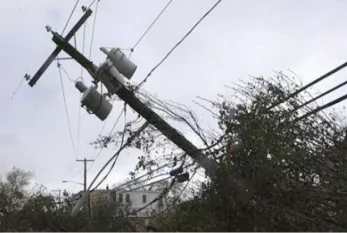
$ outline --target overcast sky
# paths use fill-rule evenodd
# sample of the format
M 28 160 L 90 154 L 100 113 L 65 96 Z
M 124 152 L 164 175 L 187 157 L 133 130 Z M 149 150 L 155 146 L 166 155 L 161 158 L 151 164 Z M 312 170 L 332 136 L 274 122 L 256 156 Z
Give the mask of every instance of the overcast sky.
M 223 85 L 240 79 L 247 80 L 248 76 L 272 75 L 273 70 L 282 71 L 293 70 L 301 77 L 304 83 L 308 82 L 346 61 L 347 55 L 346 37 L 347 1 L 321 0 L 312 1 L 294 0 L 280 1 L 276 0 L 254 1 L 224 0 L 151 77 L 144 87 L 147 91 L 158 94 L 160 98 L 177 101 L 192 107 L 203 119 L 205 113 L 191 102 L 197 96 L 214 99 L 218 93 L 228 94 Z M 76 191 L 79 187 L 61 184 L 62 179 L 83 182 L 83 164 L 74 162 L 76 158 L 71 145 L 58 71 L 54 62 L 33 88 L 24 84 L 14 99 L 10 101 L 10 96 L 25 73 L 34 74 L 55 47 L 50 35 L 44 30 L 47 24 L 60 33 L 76 1 L 72 0 L 34 0 L 12 0 L 0 2 L 0 26 L 1 30 L 0 43 L 0 66 L 2 73 L 0 87 L 0 104 L 1 108 L 0 135 L 1 160 L 0 165 L 0 175 L 10 170 L 14 166 L 29 170 L 35 171 L 37 179 L 50 189 L 62 188 Z M 131 48 L 168 1 L 162 0 L 101 0 L 98 9 L 95 34 L 92 50 L 92 59 L 97 65 L 105 60 L 104 54 L 99 50 L 100 46 L 127 48 Z M 175 0 L 136 49 L 132 57 L 138 68 L 132 80 L 136 82 L 140 82 L 150 70 L 215 2 L 211 0 Z M 81 109 L 79 154 L 79 158 L 94 158 L 97 152 L 87 144 L 95 139 L 103 126 L 103 122 Z M 76 144 L 78 123 L 79 93 L 64 75 L 64 84 L 73 135 Z M 121 155 L 114 171 L 105 184 L 112 184 L 123 179 L 136 162 L 137 154 L 128 152 Z M 112 154 L 113 148 L 103 151 L 88 175 L 90 180 Z M 317 89 L 324 90 L 345 80 L 347 70 L 341 72 L 320 84 Z M 74 80 L 80 75 L 80 67 L 74 61 L 64 61 L 63 66 Z M 105 127 L 105 132 L 109 131 L 122 106 L 119 102 L 114 107 Z M 82 16 L 81 5 L 89 5 L 92 0 L 81 0 L 79 5 L 69 25 L 68 29 Z M 86 34 L 86 51 L 89 51 L 94 13 L 87 23 Z M 77 48 L 82 49 L 82 29 L 77 34 Z M 343 94 L 345 88 L 324 101 Z M 85 72 L 83 78 L 90 84 L 91 79 Z

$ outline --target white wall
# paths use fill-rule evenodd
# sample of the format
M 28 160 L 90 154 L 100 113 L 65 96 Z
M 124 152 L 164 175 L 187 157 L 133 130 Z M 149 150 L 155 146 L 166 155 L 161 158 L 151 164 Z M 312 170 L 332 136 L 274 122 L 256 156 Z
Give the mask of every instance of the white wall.
M 131 210 L 135 210 L 139 209 L 143 207 L 152 201 L 159 196 L 160 192 L 153 192 L 138 191 L 134 192 L 124 192 L 123 195 L 123 203 L 126 203 L 126 194 L 130 194 Z M 159 209 L 159 202 L 157 201 L 147 207 L 143 210 L 137 213 L 138 218 L 139 217 L 148 217 L 151 213 L 153 210 L 158 211 Z M 143 195 L 146 195 L 146 201 L 144 204 L 143 199 Z M 165 209 L 165 202 L 163 199 L 163 205 Z M 117 194 L 117 202 L 118 200 L 118 195 L 120 194 Z

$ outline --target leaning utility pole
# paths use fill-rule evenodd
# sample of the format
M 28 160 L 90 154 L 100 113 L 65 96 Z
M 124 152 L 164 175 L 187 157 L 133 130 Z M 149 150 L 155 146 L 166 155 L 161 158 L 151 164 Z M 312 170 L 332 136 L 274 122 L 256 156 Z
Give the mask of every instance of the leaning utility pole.
M 87 202 L 88 213 L 89 223 L 91 223 L 91 215 L 90 200 L 90 196 L 89 192 L 88 194 L 86 193 L 87 191 L 87 163 L 89 162 L 93 162 L 96 160 L 89 160 L 85 158 L 82 160 L 80 160 L 76 159 L 77 162 L 83 162 L 84 164 L 84 184 L 83 182 L 84 188 L 84 193 L 86 194 L 87 194 Z
M 188 140 L 179 132 L 174 128 L 155 112 L 135 96 L 134 92 L 124 85 L 125 84 L 110 73 L 106 73 L 107 85 L 112 87 L 113 93 L 119 96 L 122 100 L 162 133 L 170 140 L 179 147 L 202 167 L 211 178 L 215 176 L 216 161 L 210 159 L 199 149 Z M 94 83 L 101 82 L 106 85 L 103 80 L 99 80 L 97 73 L 98 67 L 72 46 L 68 41 L 69 37 L 64 38 L 56 32 L 54 32 L 47 26 L 48 30 L 54 35 L 52 39 L 57 45 L 56 51 L 64 50 L 68 54 L 86 69 L 95 81 Z M 40 76 L 50 63 L 46 61 L 44 65 L 45 69 L 41 68 L 38 72 Z M 36 74 L 33 79 L 29 81 L 30 86 L 37 81 Z M 57 56 L 57 52 L 53 52 L 53 57 Z M 82 18 L 87 16 L 88 10 Z M 104 119 L 103 115 L 97 117 Z M 80 87 L 80 92 L 84 89 Z M 84 21 L 82 19 L 78 22 Z M 101 49 L 104 53 L 105 50 Z

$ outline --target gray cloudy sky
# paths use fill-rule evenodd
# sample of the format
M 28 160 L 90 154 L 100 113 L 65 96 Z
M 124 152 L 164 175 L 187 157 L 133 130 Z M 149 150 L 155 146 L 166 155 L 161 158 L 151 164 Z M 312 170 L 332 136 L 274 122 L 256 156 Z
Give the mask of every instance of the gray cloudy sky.
M 347 54 L 346 35 L 346 1 L 322 0 L 311 1 L 295 0 L 280 1 L 276 0 L 255 1 L 235 0 L 224 0 L 203 22 L 154 74 L 144 86 L 147 91 L 158 94 L 160 98 L 174 100 L 195 108 L 192 100 L 198 95 L 208 98 L 215 98 L 217 93 L 228 93 L 223 85 L 241 79 L 247 80 L 248 75 L 271 75 L 274 70 L 281 71 L 292 70 L 302 77 L 304 84 L 346 61 Z M 24 85 L 14 99 L 10 100 L 11 94 L 25 73 L 34 74 L 55 47 L 50 35 L 45 31 L 45 25 L 50 25 L 54 30 L 61 31 L 75 3 L 73 0 L 37 0 L 33 1 L 21 0 L 0 1 L 0 26 L 1 30 L 0 43 L 1 54 L 0 59 L 1 76 L 0 91 L 1 118 L 0 125 L 0 144 L 1 152 L 0 175 L 9 170 L 14 166 L 35 171 L 38 179 L 49 188 L 65 188 L 76 191 L 78 187 L 61 184 L 62 179 L 82 181 L 82 163 L 74 163 L 75 157 L 71 146 L 58 72 L 54 62 L 34 88 Z M 92 59 L 97 65 L 106 58 L 98 49 L 102 46 L 113 46 L 123 48 L 130 48 L 141 35 L 167 2 L 163 0 L 101 0 L 98 11 L 94 43 L 92 51 Z M 211 0 L 174 0 L 163 16 L 139 45 L 131 59 L 139 66 L 132 80 L 138 83 L 147 73 L 215 2 Z M 81 115 L 79 158 L 93 158 L 97 153 L 87 144 L 98 136 L 103 124 L 95 117 L 88 114 L 82 108 Z M 76 142 L 79 99 L 79 94 L 72 83 L 64 75 L 64 84 L 74 138 Z M 122 154 L 112 175 L 105 184 L 111 184 L 122 179 L 136 162 L 137 154 L 128 152 Z M 343 71 L 318 86 L 321 91 L 343 81 L 347 71 Z M 104 150 L 89 173 L 90 180 L 113 152 Z M 72 78 L 78 78 L 81 69 L 73 60 L 62 64 Z M 106 124 L 105 132 L 108 132 L 121 108 L 121 103 L 114 107 L 110 120 Z M 82 15 L 81 5 L 88 5 L 92 0 L 82 0 L 69 26 L 75 23 Z M 89 51 L 93 19 L 93 14 L 87 25 L 86 46 Z M 82 43 L 82 29 L 78 34 L 77 46 L 81 49 Z M 196 109 L 199 116 L 204 118 L 203 111 Z M 92 80 L 88 75 L 84 75 L 85 80 Z M 335 95 L 342 95 L 344 89 Z

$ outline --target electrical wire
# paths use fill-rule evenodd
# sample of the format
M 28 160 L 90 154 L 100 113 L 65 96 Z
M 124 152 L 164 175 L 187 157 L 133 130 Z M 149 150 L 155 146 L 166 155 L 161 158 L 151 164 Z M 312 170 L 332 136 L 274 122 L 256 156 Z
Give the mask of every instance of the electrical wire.
M 122 115 L 125 110 L 125 106 L 120 113 L 116 121 L 110 131 L 108 135 L 108 137 L 110 137 L 112 133 L 119 121 Z M 93 161 L 90 166 L 87 170 L 88 172 L 91 169 L 94 164 L 96 160 L 100 155 L 102 151 L 105 147 L 103 145 L 99 150 Z
M 89 8 L 97 1 L 99 2 L 101 0 L 94 0 L 93 0 L 89 6 L 87 7 Z
M 118 159 L 119 155 L 121 151 L 121 149 L 117 154 L 117 156 L 115 156 L 113 163 L 110 168 L 108 172 L 92 190 L 93 191 L 97 189 L 107 178 L 109 174 L 110 174 L 114 167 Z M 123 131 L 120 147 L 121 148 L 123 147 L 125 134 L 126 127 L 126 123 L 123 130 Z M 125 118 L 126 118 L 126 114 L 125 114 Z M 126 121 L 126 119 L 124 120 Z M 125 110 L 124 112 L 125 113 Z
M 91 57 L 93 44 L 95 32 L 96 22 L 97 16 L 97 12 L 99 4 L 99 0 L 98 0 L 96 4 L 95 11 L 93 26 L 92 33 L 90 48 L 89 53 L 89 61 Z
M 59 68 L 64 71 L 64 72 L 66 76 L 69 80 L 70 81 L 74 83 L 77 81 L 75 80 L 73 80 L 69 75 L 64 67 L 59 63 Z
M 80 98 L 78 108 L 78 121 L 77 138 L 77 158 L 79 154 L 79 143 L 80 137 L 81 113 L 81 109 L 80 102 L 82 97 L 82 93 L 80 93 Z M 86 28 L 86 24 L 84 24 L 83 28 L 83 32 L 82 49 L 82 53 L 84 56 L 85 44 L 85 40 Z M 83 84 L 84 82 L 83 77 L 83 73 L 84 69 L 82 65 L 81 67 L 81 68 L 80 79 L 81 77 Z
M 107 162 L 98 173 L 91 183 L 88 188 L 89 191 L 97 179 L 109 164 L 130 144 L 132 140 L 136 138 L 149 124 L 148 122 L 145 122 L 132 136 L 128 138 L 126 143 L 121 147 L 119 149 Z
M 165 211 L 171 210 L 180 198 L 185 190 L 186 190 L 188 186 L 196 174 L 197 174 L 198 169 L 197 167 L 189 180 L 185 185 L 177 196 L 174 200 L 169 208 L 165 208 L 164 212 Z M 162 214 L 162 212 L 155 215 L 156 216 L 151 216 L 151 218 L 154 218 L 160 214 Z
M 173 186 L 175 183 L 175 179 L 173 178 L 168 188 L 164 189 L 161 193 L 162 194 L 159 194 L 157 198 L 154 199 L 150 202 L 144 206 L 140 208 L 135 211 L 133 211 L 126 216 L 133 215 L 134 215 L 141 211 L 145 209 L 149 206 L 163 198 L 163 197 L 167 195 L 167 194 Z M 157 183 L 161 182 L 170 178 L 169 176 L 168 178 L 166 178 L 157 182 Z
M 9 98 L 12 100 L 18 92 L 22 86 L 24 82 L 25 78 L 21 78 L 20 82 L 19 83 L 13 92 L 11 97 Z
M 125 186 L 128 186 L 129 184 L 132 185 L 131 183 L 138 181 L 140 179 L 149 175 L 149 173 L 145 173 L 147 174 L 141 175 L 141 176 L 127 182 L 120 185 L 113 189 L 122 188 Z M 161 166 L 150 172 L 151 173 L 155 172 L 165 167 L 172 165 L 174 162 L 167 164 Z
M 266 111 L 268 111 L 277 106 L 283 103 L 293 97 L 297 95 L 303 91 L 323 80 L 335 73 L 341 70 L 347 66 L 347 62 L 344 63 L 337 67 L 327 73 L 316 79 L 306 85 L 302 87 L 290 94 L 286 97 L 267 108 Z
M 61 86 L 62 92 L 65 108 L 66 115 L 68 124 L 69 131 L 71 143 L 75 156 L 77 156 L 76 153 L 76 151 L 72 135 L 72 131 L 71 128 L 69 115 L 67 105 L 65 94 L 64 86 L 63 84 L 63 80 L 61 70 L 60 63 L 56 63 L 58 64 L 58 68 L 60 79 Z
M 166 173 L 159 174 L 155 176 L 150 177 L 144 180 L 137 182 L 135 182 L 135 181 L 131 183 L 127 182 L 126 186 L 125 184 L 118 186 L 115 188 L 112 189 L 115 190 L 119 190 L 123 189 L 126 190 L 131 188 L 131 186 L 136 186 L 142 184 L 144 185 L 140 187 L 136 187 L 136 191 L 137 190 L 144 187 L 149 186 L 148 184 L 145 184 L 147 182 L 162 176 L 169 175 L 170 175 L 170 172 L 166 172 Z M 193 163 L 188 165 L 184 166 L 186 167 L 181 167 L 184 169 L 188 169 L 190 167 L 196 165 Z M 146 176 L 150 175 L 150 173 L 144 174 L 146 175 L 141 176 L 142 178 Z M 136 178 L 137 181 L 140 178 Z M 131 189 L 132 192 L 135 189 Z M 167 166 L 169 165 L 164 165 Z M 130 190 L 126 191 L 127 192 Z M 174 168 L 173 170 L 175 170 Z
M 319 95 L 304 103 L 300 105 L 291 111 L 291 113 L 292 113 L 297 110 L 302 108 L 307 105 L 328 94 L 342 87 L 347 84 L 347 81 L 343 82 L 334 87 Z
M 71 12 L 67 21 L 61 34 L 62 35 L 63 35 L 68 25 L 68 24 L 70 21 L 74 12 L 75 11 L 77 6 L 79 2 L 79 0 L 77 0 L 74 6 L 72 11 Z
M 197 22 L 184 36 L 179 42 L 174 45 L 174 46 L 165 56 L 147 75 L 140 83 L 135 89 L 136 90 L 140 88 L 148 79 L 157 68 L 164 62 L 179 45 L 187 38 L 202 21 L 219 5 L 222 1 L 223 0 L 219 0 L 200 18 Z
M 132 213 L 127 214 L 127 216 L 132 215 L 134 215 L 156 202 L 165 197 L 175 184 L 176 180 L 177 179 L 173 178 L 170 183 L 169 187 L 165 188 L 157 197 L 150 202 L 144 206 L 136 210 L 131 212 Z M 167 180 L 171 178 L 172 177 L 169 177 L 162 179 L 158 181 L 153 182 L 149 184 L 136 188 L 129 191 L 128 192 L 140 189 L 143 187 L 155 184 L 156 183 L 162 182 Z M 186 153 L 185 156 L 182 162 L 181 166 L 182 168 L 186 160 Z M 125 192 L 127 192 L 126 190 Z M 197 172 L 197 169 L 196 170 Z M 195 176 L 195 173 L 194 174 Z
M 313 110 L 307 113 L 302 116 L 297 118 L 293 121 L 294 123 L 299 121 L 312 115 L 327 108 L 332 106 L 345 100 L 346 98 L 347 100 L 347 94 L 344 95 L 322 106 L 320 106 Z
M 129 57 L 131 57 L 131 55 L 135 49 L 138 45 L 143 39 L 154 25 L 161 16 L 169 6 L 172 2 L 174 0 L 169 0 L 167 4 L 165 6 L 161 11 L 150 25 L 138 40 L 131 49 L 130 52 L 131 50 Z

